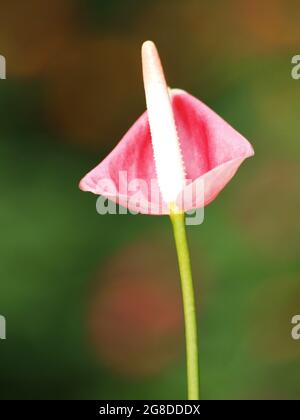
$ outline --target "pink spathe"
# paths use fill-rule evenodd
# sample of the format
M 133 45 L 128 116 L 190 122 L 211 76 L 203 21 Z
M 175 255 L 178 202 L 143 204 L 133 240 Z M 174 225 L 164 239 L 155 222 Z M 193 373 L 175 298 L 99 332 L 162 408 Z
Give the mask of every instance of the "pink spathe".
M 185 170 L 186 184 L 183 188 L 182 195 L 186 194 L 184 189 L 194 189 L 199 184 L 204 190 L 204 200 L 196 194 L 192 201 L 181 200 L 178 196 L 178 207 L 185 211 L 209 204 L 219 193 L 232 178 L 243 161 L 254 154 L 252 146 L 246 139 L 201 101 L 184 91 L 177 89 L 172 89 L 170 97 Z M 150 214 L 169 214 L 169 206 L 161 205 L 163 201 L 160 193 L 151 194 L 151 180 L 156 180 L 156 171 L 147 112 L 145 112 L 132 126 L 113 150 L 101 163 L 87 174 L 80 182 L 80 188 L 84 191 L 89 191 L 106 197 L 134 211 Z M 120 183 L 120 172 L 126 175 L 127 189 Z M 137 196 L 143 201 L 144 205 L 138 204 Z M 152 206 L 152 211 L 147 207 L 147 203 Z

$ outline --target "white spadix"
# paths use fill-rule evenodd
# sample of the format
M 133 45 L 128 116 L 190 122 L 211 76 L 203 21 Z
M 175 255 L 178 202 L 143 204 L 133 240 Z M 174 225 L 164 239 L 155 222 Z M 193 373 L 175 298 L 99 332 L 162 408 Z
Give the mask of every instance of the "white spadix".
M 155 45 L 152 41 L 145 41 L 142 47 L 142 55 L 143 75 L 146 101 L 156 169 L 158 183 L 163 199 L 166 203 L 173 203 L 185 185 L 185 173 L 183 161 L 178 137 L 168 88 L 159 56 L 158 52 Z

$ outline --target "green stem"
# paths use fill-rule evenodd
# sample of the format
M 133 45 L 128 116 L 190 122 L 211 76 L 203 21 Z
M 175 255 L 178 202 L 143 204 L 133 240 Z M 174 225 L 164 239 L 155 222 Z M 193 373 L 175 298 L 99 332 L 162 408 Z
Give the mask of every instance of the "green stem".
M 198 355 L 197 319 L 196 312 L 194 292 L 192 277 L 190 259 L 185 227 L 185 220 L 184 213 L 171 212 L 170 217 L 172 222 L 177 252 L 179 268 L 181 280 L 181 286 L 183 299 L 183 303 L 185 327 L 186 346 L 187 368 L 188 400 L 199 400 L 199 378 Z

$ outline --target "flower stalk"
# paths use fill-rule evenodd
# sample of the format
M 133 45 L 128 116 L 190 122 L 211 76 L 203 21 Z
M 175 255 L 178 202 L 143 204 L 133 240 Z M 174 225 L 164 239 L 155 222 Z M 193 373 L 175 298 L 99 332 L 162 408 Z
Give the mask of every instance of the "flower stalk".
M 189 250 L 187 240 L 185 225 L 185 217 L 184 213 L 171 210 L 170 216 L 172 223 L 177 253 L 180 276 L 183 301 L 186 346 L 187 376 L 188 398 L 190 400 L 199 400 L 199 373 L 198 350 L 197 317 L 194 288 L 193 284 Z

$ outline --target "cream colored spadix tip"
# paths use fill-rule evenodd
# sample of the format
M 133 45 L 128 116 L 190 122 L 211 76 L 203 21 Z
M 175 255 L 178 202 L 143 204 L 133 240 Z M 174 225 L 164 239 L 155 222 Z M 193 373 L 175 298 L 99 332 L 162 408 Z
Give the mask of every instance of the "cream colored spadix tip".
M 144 86 L 153 148 L 157 177 L 162 196 L 165 202 L 170 203 L 176 201 L 177 196 L 183 189 L 185 182 L 185 174 L 179 141 L 178 137 L 168 88 L 159 55 L 155 44 L 151 41 L 145 41 L 142 46 L 142 59 Z
M 155 45 L 152 41 L 147 41 L 143 43 L 142 48 L 143 75 L 144 79 L 144 84 L 155 82 L 160 82 L 165 81 L 164 77 L 163 70 L 160 59 L 157 49 Z

